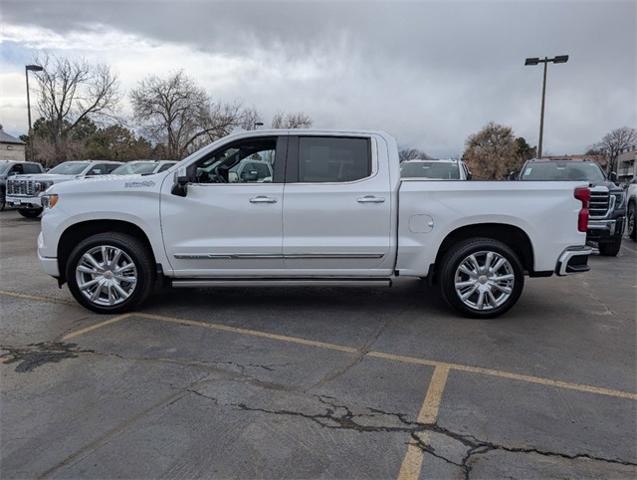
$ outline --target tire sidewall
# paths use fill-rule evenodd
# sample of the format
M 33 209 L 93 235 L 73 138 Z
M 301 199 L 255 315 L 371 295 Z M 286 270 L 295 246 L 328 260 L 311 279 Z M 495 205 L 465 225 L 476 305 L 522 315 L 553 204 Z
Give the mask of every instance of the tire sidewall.
M 628 236 L 633 240 L 637 240 L 637 228 L 635 214 L 636 214 L 635 209 L 635 202 L 630 202 L 628 206 L 628 212 L 627 219 L 629 227 L 632 219 L 632 230 L 628 230 Z
M 498 241 L 484 238 L 462 242 L 450 250 L 443 261 L 443 266 L 440 277 L 441 290 L 444 298 L 450 306 L 463 315 L 472 318 L 479 318 L 486 319 L 500 316 L 514 306 L 521 295 L 524 285 L 524 269 L 518 257 L 513 250 L 503 243 Z M 469 255 L 481 251 L 492 251 L 501 255 L 508 260 L 512 267 L 515 278 L 513 289 L 510 297 L 504 304 L 494 309 L 485 311 L 475 310 L 464 303 L 457 294 L 455 287 L 455 272 L 462 261 Z
M 148 261 L 143 245 L 132 237 L 123 240 L 114 235 L 102 234 L 97 234 L 79 243 L 71 253 L 66 264 L 66 279 L 70 290 L 75 299 L 86 308 L 99 313 L 118 313 L 130 310 L 146 298 L 154 282 L 154 273 L 152 269 L 152 263 Z M 131 296 L 125 301 L 113 306 L 105 306 L 92 303 L 79 289 L 76 278 L 76 267 L 83 254 L 95 247 L 104 245 L 113 246 L 121 249 L 131 258 L 137 270 L 137 281 L 135 289 Z

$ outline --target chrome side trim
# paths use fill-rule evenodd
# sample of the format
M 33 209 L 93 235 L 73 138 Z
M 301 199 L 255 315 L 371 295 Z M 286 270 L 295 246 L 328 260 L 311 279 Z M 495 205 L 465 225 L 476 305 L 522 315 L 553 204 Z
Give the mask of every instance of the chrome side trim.
M 294 254 L 269 254 L 247 253 L 238 254 L 233 253 L 229 254 L 173 254 L 174 258 L 179 259 L 374 259 L 383 258 L 385 254 L 371 253 L 363 253 L 359 254 L 345 253 L 316 253 Z
M 391 286 L 391 279 L 387 278 L 345 278 L 341 279 L 333 278 L 256 278 L 252 279 L 238 278 L 196 279 L 172 279 L 172 286 L 177 288 L 198 287 L 230 287 L 263 286 L 279 287 L 317 286 L 351 286 L 355 287 L 360 286 Z

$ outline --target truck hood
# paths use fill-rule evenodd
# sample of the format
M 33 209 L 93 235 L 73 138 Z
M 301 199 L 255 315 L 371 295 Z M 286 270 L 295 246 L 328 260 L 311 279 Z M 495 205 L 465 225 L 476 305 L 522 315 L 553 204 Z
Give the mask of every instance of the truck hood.
M 18 175 L 8 178 L 11 180 L 23 180 L 46 181 L 61 182 L 71 180 L 82 177 L 80 176 L 56 174 L 42 173 L 40 174 L 28 174 Z
M 159 174 L 149 175 L 141 175 L 137 174 L 129 175 L 103 175 L 90 178 L 86 178 L 81 181 L 67 182 L 56 184 L 49 188 L 48 193 L 55 193 L 62 194 L 66 193 L 111 192 L 121 192 L 135 190 L 159 190 L 162 181 L 165 176 L 165 171 Z

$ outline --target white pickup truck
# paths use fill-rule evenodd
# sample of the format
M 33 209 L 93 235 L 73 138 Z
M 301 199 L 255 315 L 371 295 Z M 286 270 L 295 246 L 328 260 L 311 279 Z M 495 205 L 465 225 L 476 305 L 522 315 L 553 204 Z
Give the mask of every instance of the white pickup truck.
M 585 245 L 589 191 L 585 182 L 502 182 L 401 180 L 397 144 L 391 136 L 376 131 L 265 130 L 236 134 L 221 139 L 195 153 L 163 173 L 141 177 L 104 178 L 54 185 L 43 196 L 45 207 L 37 253 L 45 272 L 68 284 L 76 300 L 89 309 L 106 314 L 130 310 L 145 300 L 160 278 L 175 287 L 327 285 L 390 285 L 396 277 L 425 277 L 438 286 L 449 305 L 464 315 L 483 318 L 498 316 L 513 306 L 523 290 L 524 276 L 564 275 L 588 270 L 587 262 L 591 249 Z M 262 171 L 251 167 L 238 176 L 235 168 L 247 159 L 270 166 Z

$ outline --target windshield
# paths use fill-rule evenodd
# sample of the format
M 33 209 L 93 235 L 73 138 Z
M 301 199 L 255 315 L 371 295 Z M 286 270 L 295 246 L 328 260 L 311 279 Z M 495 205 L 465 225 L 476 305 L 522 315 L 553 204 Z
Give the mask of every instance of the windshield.
M 153 172 L 157 165 L 157 162 L 132 162 L 120 166 L 113 170 L 110 174 L 117 175 L 142 174 L 149 174 Z
M 58 165 L 47 172 L 52 174 L 73 175 L 77 175 L 82 173 L 89 164 L 89 162 L 65 162 Z
M 459 168 L 457 163 L 430 161 L 432 162 L 406 162 L 401 165 L 401 176 L 404 178 L 419 178 L 417 177 L 435 179 L 456 180 L 460 178 L 459 173 Z
M 534 162 L 527 165 L 521 175 L 520 180 L 558 181 L 579 181 L 600 182 L 605 180 L 605 176 L 599 166 L 592 162 L 563 161 L 565 162 Z

